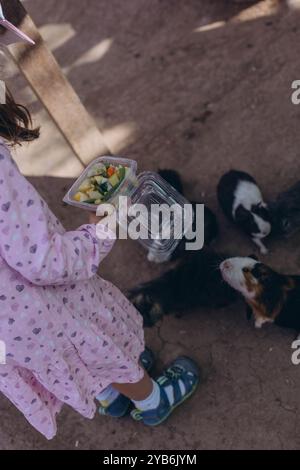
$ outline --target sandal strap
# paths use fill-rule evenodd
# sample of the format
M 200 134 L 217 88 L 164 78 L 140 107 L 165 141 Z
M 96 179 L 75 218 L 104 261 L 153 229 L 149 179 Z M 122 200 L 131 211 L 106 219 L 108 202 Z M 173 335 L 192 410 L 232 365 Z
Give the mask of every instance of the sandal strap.
M 167 369 L 165 373 L 157 379 L 158 384 L 163 388 L 165 388 L 169 386 L 172 387 L 173 393 L 174 402 L 172 406 L 176 405 L 177 403 L 181 401 L 186 392 L 189 390 L 190 386 L 187 379 L 186 374 L 187 373 L 184 369 L 180 367 L 174 366 Z M 183 393 L 180 387 L 180 380 L 185 388 L 184 393 Z

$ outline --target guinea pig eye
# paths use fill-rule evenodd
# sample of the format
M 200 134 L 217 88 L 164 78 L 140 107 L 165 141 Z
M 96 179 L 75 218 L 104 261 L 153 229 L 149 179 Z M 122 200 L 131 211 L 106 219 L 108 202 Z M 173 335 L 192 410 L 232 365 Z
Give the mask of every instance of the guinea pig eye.
M 247 267 L 243 267 L 245 268 L 242 268 L 242 271 L 245 273 L 249 273 L 250 271 L 251 270 Z

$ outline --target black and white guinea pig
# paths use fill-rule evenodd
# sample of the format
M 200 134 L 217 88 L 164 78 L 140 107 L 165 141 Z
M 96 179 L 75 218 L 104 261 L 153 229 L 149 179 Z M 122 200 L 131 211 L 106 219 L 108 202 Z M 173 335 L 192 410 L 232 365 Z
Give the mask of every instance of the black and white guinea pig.
M 253 314 L 255 321 L 255 325 L 258 329 L 265 323 L 274 323 L 280 326 L 300 330 L 300 275 L 287 275 L 276 272 L 270 267 L 260 262 L 253 257 L 234 257 L 223 261 L 220 265 L 220 270 L 223 278 L 230 286 L 238 291 L 244 298 L 248 307 L 248 313 Z
M 300 230 L 300 180 L 287 190 L 279 194 L 274 202 L 270 204 L 270 209 L 272 217 L 272 226 L 275 235 L 288 237 L 293 235 Z
M 219 203 L 227 217 L 241 228 L 244 232 L 250 236 L 253 241 L 259 248 L 262 254 L 266 254 L 267 250 L 261 240 L 271 233 L 271 216 L 267 205 L 264 201 L 260 190 L 256 182 L 253 177 L 246 173 L 241 171 L 231 170 L 222 176 L 217 187 L 217 192 Z
M 214 213 L 210 208 L 205 205 L 204 208 L 204 244 L 206 247 L 210 245 L 213 240 L 218 237 L 219 229 L 217 219 Z M 158 170 L 158 174 L 168 182 L 175 189 L 181 194 L 183 194 L 183 184 L 181 178 L 179 174 L 176 170 L 170 169 Z M 161 256 L 158 260 L 152 253 L 148 253 L 148 261 L 160 263 L 170 261 L 183 257 L 186 251 L 185 248 L 186 240 L 185 236 L 179 243 L 173 253 L 167 258 L 162 260 Z M 190 201 L 193 210 L 193 214 L 195 214 L 197 204 L 204 203 L 199 201 Z M 195 231 L 196 229 L 196 221 L 194 217 L 192 226 L 192 230 Z M 193 240 L 189 240 L 189 244 L 193 242 Z

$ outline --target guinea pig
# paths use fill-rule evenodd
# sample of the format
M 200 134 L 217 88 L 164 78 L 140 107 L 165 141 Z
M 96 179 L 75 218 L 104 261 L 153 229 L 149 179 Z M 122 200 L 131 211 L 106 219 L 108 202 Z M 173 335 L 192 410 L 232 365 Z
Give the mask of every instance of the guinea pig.
M 273 230 L 275 235 L 288 237 L 293 235 L 300 230 L 300 181 L 295 184 L 289 189 L 279 194 L 274 202 L 269 205 L 272 217 L 272 222 Z
M 183 194 L 183 186 L 181 178 L 179 174 L 176 170 L 170 169 L 160 169 L 159 171 L 158 169 L 158 174 L 164 179 L 175 189 L 181 194 Z
M 143 317 L 144 321 L 144 326 L 151 327 L 165 315 L 174 314 L 181 317 L 187 311 L 192 309 L 198 311 L 199 308 L 221 308 L 229 305 L 236 301 L 238 297 L 237 291 L 223 281 L 221 273 L 218 267 L 223 260 L 227 258 L 225 255 L 217 253 L 207 248 L 203 248 L 202 250 L 193 252 L 187 252 L 186 256 L 179 261 L 176 266 L 155 279 L 140 285 L 130 290 L 128 294 L 129 298 L 139 311 Z
M 204 208 L 204 245 L 209 246 L 212 241 L 218 236 L 219 230 L 217 219 L 214 213 L 210 208 L 205 205 Z M 179 174 L 176 170 L 168 169 L 160 170 L 159 169 L 158 174 L 163 178 L 181 194 L 183 194 L 183 186 L 181 178 Z M 157 258 L 150 252 L 148 255 L 148 261 L 153 262 L 162 263 L 160 262 L 174 261 L 174 260 L 182 257 L 185 253 L 185 245 L 188 240 L 184 237 L 179 243 L 174 251 L 171 255 L 164 259 L 160 258 L 162 257 Z M 201 204 L 204 202 L 195 201 L 191 201 L 192 209 L 195 215 L 195 210 L 196 204 Z M 196 229 L 196 220 L 194 216 L 192 227 L 194 233 Z M 195 240 L 191 239 L 188 243 L 192 243 Z
M 255 325 L 258 329 L 265 323 L 274 323 L 280 326 L 300 330 L 300 275 L 287 275 L 278 273 L 268 266 L 251 257 L 234 257 L 223 261 L 220 265 L 220 270 L 223 278 L 230 286 L 238 291 L 244 298 L 248 306 L 248 312 L 253 314 L 255 321 Z
M 271 233 L 271 216 L 267 205 L 264 201 L 260 190 L 256 182 L 253 177 L 246 173 L 241 171 L 231 170 L 222 176 L 217 187 L 217 194 L 220 205 L 227 217 L 242 229 L 245 233 L 249 235 L 254 243 L 258 246 L 262 254 L 266 254 L 267 250 L 261 240 Z

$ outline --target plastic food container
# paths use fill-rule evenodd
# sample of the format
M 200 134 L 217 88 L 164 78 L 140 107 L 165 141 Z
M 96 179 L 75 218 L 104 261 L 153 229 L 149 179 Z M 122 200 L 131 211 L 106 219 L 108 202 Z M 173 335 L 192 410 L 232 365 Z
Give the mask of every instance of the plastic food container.
M 125 178 L 105 203 L 109 203 L 114 205 L 117 211 L 117 219 L 120 226 L 126 231 L 134 217 L 127 214 L 125 219 L 120 216 L 119 207 L 119 200 L 120 196 L 127 196 L 127 206 L 129 209 L 132 205 L 141 204 L 147 209 L 147 216 L 139 218 L 144 234 L 146 233 L 146 237 L 136 238 L 140 243 L 157 262 L 168 259 L 186 233 L 191 228 L 191 224 L 187 227 L 183 226 L 175 228 L 175 213 L 170 210 L 170 216 L 164 220 L 162 217 L 156 218 L 152 211 L 153 205 L 160 206 L 164 205 L 170 207 L 176 205 L 176 212 L 184 221 L 184 208 L 189 202 L 158 174 L 154 172 L 143 172 L 137 175 L 137 165 L 136 161 L 120 157 L 113 157 L 106 156 L 98 158 L 91 162 L 81 175 L 72 186 L 63 199 L 65 203 L 91 211 L 96 211 L 98 206 L 83 202 L 78 202 L 73 199 L 83 181 L 87 179 L 88 175 L 93 167 L 100 163 L 116 165 L 121 165 L 128 168 Z M 164 238 L 161 235 L 169 230 L 170 237 Z M 155 220 L 156 232 L 153 228 L 152 220 Z M 177 235 L 175 239 L 175 231 Z
M 112 204 L 117 208 L 118 198 L 121 195 L 128 196 L 136 183 L 136 178 L 137 164 L 134 160 L 118 157 L 102 156 L 104 157 L 98 157 L 89 164 L 80 176 L 74 183 L 65 196 L 63 200 L 67 204 L 82 208 L 93 212 L 97 212 L 97 206 L 86 202 L 78 202 L 74 200 L 74 196 L 78 191 L 83 181 L 87 179 L 90 172 L 97 164 L 104 164 L 121 165 L 129 169 L 124 179 L 114 192 L 110 198 L 104 202 Z

